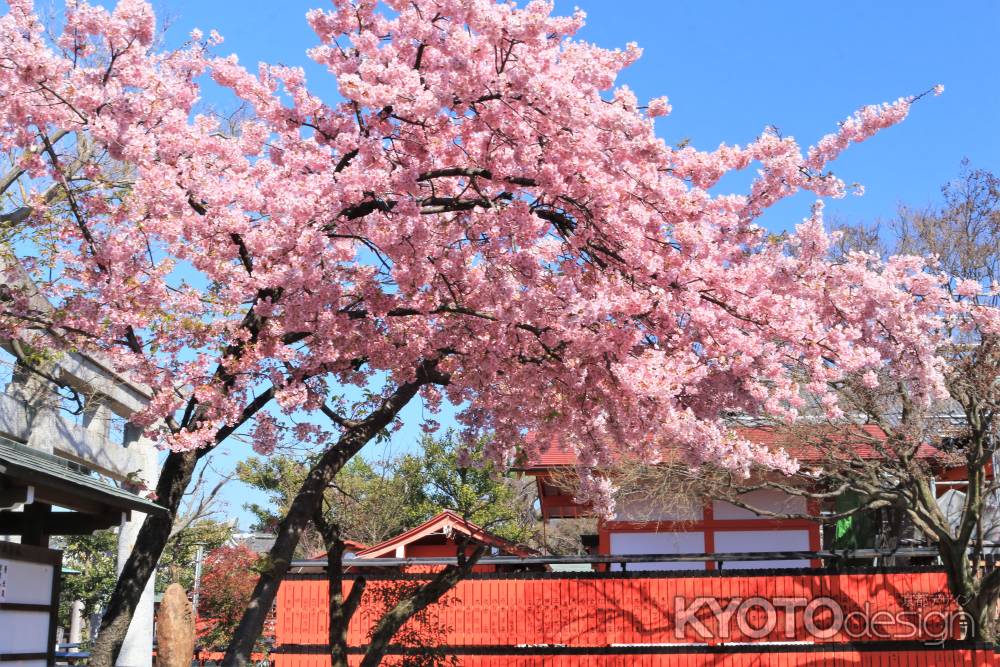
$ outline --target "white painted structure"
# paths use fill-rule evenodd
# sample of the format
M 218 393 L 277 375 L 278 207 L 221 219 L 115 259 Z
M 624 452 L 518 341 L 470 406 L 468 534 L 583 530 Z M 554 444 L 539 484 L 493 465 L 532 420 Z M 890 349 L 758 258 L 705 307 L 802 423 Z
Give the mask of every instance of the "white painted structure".
M 652 554 L 667 555 L 705 552 L 704 532 L 610 532 L 610 553 L 614 555 L 647 555 Z M 663 562 L 661 563 L 634 563 L 627 566 L 628 571 L 655 570 L 705 570 L 702 562 Z M 617 570 L 623 569 L 621 565 L 615 564 L 612 569 Z
M 601 552 L 612 555 L 661 555 L 715 553 L 749 553 L 818 550 L 819 525 L 805 520 L 774 519 L 767 512 L 783 515 L 804 515 L 807 509 L 805 499 L 773 489 L 761 489 L 741 496 L 742 502 L 766 513 L 759 514 L 724 501 L 711 501 L 704 504 L 675 505 L 670 507 L 653 507 L 641 502 L 623 503 L 613 520 L 602 524 Z M 809 560 L 773 559 L 757 561 L 723 561 L 723 569 L 749 569 L 809 567 Z M 627 566 L 627 570 L 704 570 L 707 564 L 699 562 L 682 562 L 633 563 Z
M 47 664 L 43 656 L 50 651 L 49 642 L 52 635 L 50 625 L 51 615 L 49 610 L 54 602 L 53 592 L 59 578 L 54 562 L 39 562 L 20 552 L 28 548 L 12 545 L 9 549 L 0 550 L 0 606 L 0 618 L 0 656 L 7 655 L 8 659 L 2 664 L 23 667 L 43 667 Z M 10 660 L 11 654 L 21 654 L 22 657 Z M 54 554 L 54 560 L 58 561 L 58 554 Z M 37 657 L 26 658 L 29 654 Z M 37 548 L 32 551 L 44 551 Z

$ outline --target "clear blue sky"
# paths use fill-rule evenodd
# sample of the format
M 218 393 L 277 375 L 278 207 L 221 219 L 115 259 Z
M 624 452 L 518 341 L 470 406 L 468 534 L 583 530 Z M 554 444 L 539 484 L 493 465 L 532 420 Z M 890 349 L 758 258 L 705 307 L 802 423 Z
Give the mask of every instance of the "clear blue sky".
M 1000 113 L 1000 78 L 995 43 L 1000 25 L 1000 3 L 986 0 L 953 3 L 925 0 L 827 2 L 648 0 L 557 0 L 556 11 L 569 14 L 577 4 L 588 13 L 588 24 L 580 36 L 605 47 L 619 47 L 636 40 L 645 50 L 643 58 L 625 73 L 623 80 L 643 99 L 666 94 L 674 107 L 672 116 L 658 121 L 658 130 L 671 144 L 687 137 L 696 148 L 710 149 L 721 143 L 747 143 L 770 123 L 808 146 L 861 105 L 919 93 L 940 82 L 946 86 L 944 96 L 922 99 L 905 123 L 849 150 L 833 167 L 846 182 L 861 182 L 867 194 L 827 203 L 827 214 L 851 221 L 891 217 L 900 202 L 922 205 L 934 200 L 942 183 L 955 176 L 963 156 L 977 166 L 1000 171 L 1000 139 L 996 128 Z M 303 18 L 307 9 L 326 6 L 322 0 L 154 0 L 158 11 L 172 20 L 168 42 L 182 42 L 192 28 L 217 29 L 227 41 L 216 49 L 221 54 L 235 52 L 250 68 L 262 61 L 304 66 L 315 90 L 332 97 L 335 86 L 329 74 L 309 61 L 303 52 L 317 41 Z M 776 207 L 763 221 L 771 230 L 791 228 L 807 215 L 810 198 L 801 195 Z M 393 450 L 409 448 L 419 436 L 420 407 L 415 405 L 407 414 L 408 426 L 394 436 Z M 234 484 L 226 493 L 230 511 L 248 521 L 240 507 L 248 493 Z M 233 445 L 230 462 L 245 449 Z

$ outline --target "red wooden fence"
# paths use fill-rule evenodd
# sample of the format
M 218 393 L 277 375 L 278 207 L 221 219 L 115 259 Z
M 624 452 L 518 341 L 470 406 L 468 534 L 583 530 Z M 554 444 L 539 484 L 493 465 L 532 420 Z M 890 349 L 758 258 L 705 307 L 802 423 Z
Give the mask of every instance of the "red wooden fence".
M 694 643 L 712 645 L 746 642 L 790 642 L 835 643 L 887 640 L 936 640 L 960 638 L 960 613 L 948 591 L 944 574 L 939 571 L 914 571 L 831 573 L 819 570 L 686 575 L 662 572 L 507 575 L 475 575 L 461 583 L 439 603 L 430 607 L 424 617 L 408 626 L 424 645 L 465 647 L 559 645 L 581 647 Z M 321 646 L 328 642 L 327 581 L 312 574 L 286 579 L 278 593 L 275 645 Z M 377 591 L 401 584 L 397 581 L 370 581 L 363 602 L 350 627 L 347 641 L 352 646 L 363 646 L 386 604 L 377 604 Z
M 1000 661 L 993 649 L 969 647 L 908 646 L 902 650 L 867 650 L 862 648 L 825 645 L 817 649 L 790 646 L 779 651 L 722 653 L 716 652 L 699 652 L 659 654 L 551 655 L 522 655 L 460 656 L 459 664 L 464 667 L 782 667 L 997 667 Z M 330 658 L 326 655 L 305 655 L 277 654 L 272 656 L 274 667 L 330 667 Z M 398 663 L 399 657 L 388 656 L 383 663 L 387 667 Z M 352 656 L 351 665 L 356 667 L 361 656 Z

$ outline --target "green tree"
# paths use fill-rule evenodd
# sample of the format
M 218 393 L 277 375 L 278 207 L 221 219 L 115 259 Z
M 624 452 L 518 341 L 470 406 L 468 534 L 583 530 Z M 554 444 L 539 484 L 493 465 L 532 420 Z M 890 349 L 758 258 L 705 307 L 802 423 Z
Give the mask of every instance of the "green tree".
M 324 516 L 328 523 L 339 525 L 342 537 L 370 545 L 380 542 L 421 523 L 445 509 L 456 511 L 475 523 L 512 541 L 525 542 L 534 536 L 536 523 L 529 494 L 522 483 L 504 476 L 487 464 L 482 454 L 482 442 L 465 453 L 451 432 L 437 438 L 423 437 L 421 451 L 375 461 L 353 458 L 336 477 L 324 497 Z M 257 529 L 270 530 L 284 514 L 313 462 L 313 458 L 296 459 L 281 455 L 265 459 L 252 458 L 238 465 L 237 474 L 241 481 L 270 495 L 268 505 L 251 504 L 245 505 L 257 518 Z M 323 549 L 322 538 L 313 530 L 302 542 L 300 554 L 313 554 Z
M 192 523 L 183 530 L 173 535 L 165 548 L 158 567 L 158 576 L 156 580 L 156 590 L 161 593 L 171 583 L 177 582 L 189 592 L 194 586 L 195 563 L 197 558 L 197 549 L 200 544 L 206 554 L 226 543 L 234 532 L 231 524 L 210 519 L 201 519 Z
M 83 614 L 85 618 L 102 611 L 116 585 L 117 530 L 109 529 L 86 535 L 62 537 L 57 546 L 63 550 L 63 566 L 73 571 L 63 576 L 60 594 L 60 625 L 69 628 L 71 604 L 75 599 L 84 602 Z M 228 540 L 232 533 L 232 528 L 229 524 L 202 518 L 186 526 L 171 538 L 159 562 L 156 592 L 161 592 L 172 582 L 180 583 L 189 592 L 193 587 L 197 544 L 203 545 L 206 552 L 216 549 Z
M 476 524 L 498 535 L 514 542 L 523 543 L 535 538 L 537 519 L 533 510 L 533 488 L 518 480 L 501 475 L 483 455 L 483 441 L 465 451 L 455 440 L 455 434 L 450 431 L 436 439 L 426 435 L 423 439 L 423 455 L 416 460 L 416 469 L 412 472 L 424 481 L 425 507 L 429 510 L 425 519 L 444 509 L 454 510 Z
M 102 530 L 91 535 L 67 536 L 61 539 L 57 547 L 63 549 L 63 567 L 74 571 L 63 576 L 60 593 L 60 624 L 68 629 L 70 622 L 70 607 L 74 600 L 83 601 L 83 617 L 102 611 L 116 584 L 116 571 L 117 533 L 113 530 Z

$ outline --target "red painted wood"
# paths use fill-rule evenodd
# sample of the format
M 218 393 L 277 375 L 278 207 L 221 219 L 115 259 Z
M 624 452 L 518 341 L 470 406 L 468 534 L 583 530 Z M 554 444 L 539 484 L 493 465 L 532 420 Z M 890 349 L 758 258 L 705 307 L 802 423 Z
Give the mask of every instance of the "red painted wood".
M 992 651 L 967 649 L 910 651 L 862 651 L 858 650 L 798 651 L 791 647 L 787 651 L 775 652 L 720 654 L 690 653 L 639 655 L 544 656 L 540 655 L 516 656 L 458 656 L 457 663 L 461 667 L 792 667 L 996 667 L 1000 662 Z M 324 655 L 273 654 L 274 667 L 330 667 L 329 657 Z M 399 665 L 399 658 L 390 656 L 382 663 L 386 665 Z M 351 656 L 351 666 L 356 667 L 360 661 L 360 656 Z
M 439 645 L 521 645 L 560 644 L 582 646 L 699 642 L 713 644 L 756 640 L 837 642 L 885 639 L 860 629 L 852 634 L 846 627 L 829 637 L 816 638 L 805 631 L 805 610 L 800 606 L 791 613 L 792 634 L 786 633 L 787 615 L 780 598 L 835 599 L 845 613 L 865 612 L 865 619 L 877 610 L 882 616 L 931 611 L 957 612 L 942 573 L 834 574 L 805 571 L 801 574 L 709 577 L 657 577 L 593 579 L 571 577 L 528 579 L 506 578 L 472 579 L 461 582 L 445 601 L 429 608 L 423 623 L 413 624 L 428 640 Z M 275 636 L 276 644 L 325 644 L 327 635 L 327 583 L 317 580 L 286 580 L 279 591 Z M 721 628 L 716 619 L 708 618 L 708 606 L 701 608 L 701 618 L 711 636 L 703 638 L 692 623 L 679 635 L 675 628 L 675 604 L 679 598 L 682 609 L 700 596 L 711 596 L 723 610 L 735 598 L 738 602 L 760 597 L 775 605 L 774 629 L 763 638 L 746 635 L 735 619 Z M 347 634 L 351 645 L 362 645 L 382 611 L 369 590 Z M 906 635 L 906 625 L 894 621 L 879 628 L 893 639 L 927 639 L 927 635 Z M 753 630 L 768 619 L 758 604 L 745 616 Z M 829 624 L 828 609 L 821 608 L 813 617 L 822 626 Z M 372 590 L 385 584 L 374 580 L 368 585 Z

